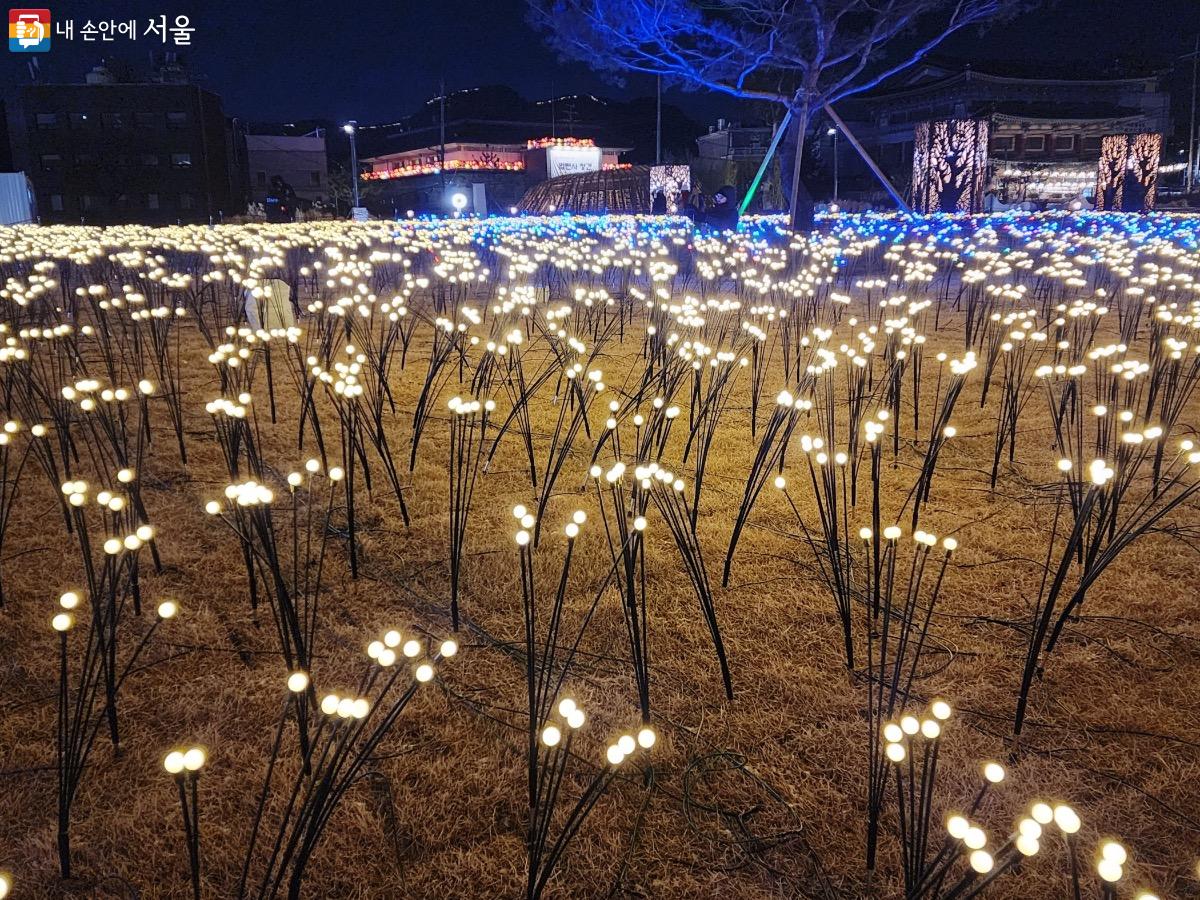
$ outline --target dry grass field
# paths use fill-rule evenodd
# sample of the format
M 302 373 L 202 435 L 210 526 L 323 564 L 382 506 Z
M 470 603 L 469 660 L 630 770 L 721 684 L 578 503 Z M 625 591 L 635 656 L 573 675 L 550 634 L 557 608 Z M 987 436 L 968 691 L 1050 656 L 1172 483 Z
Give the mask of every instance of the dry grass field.
M 587 281 L 630 310 L 624 329 L 583 362 L 607 385 L 565 455 L 532 556 L 540 603 L 552 602 L 567 542 L 562 529 L 577 508 L 586 512 L 563 602 L 564 644 L 596 604 L 563 685 L 587 712 L 553 822 L 559 822 L 604 762 L 604 744 L 642 724 L 630 644 L 604 528 L 617 517 L 589 471 L 611 399 L 633 398 L 647 368 L 645 296 L 741 300 L 719 350 L 751 346 L 740 320 L 764 327 L 760 364 L 739 371 L 716 425 L 695 526 L 730 667 L 734 698 L 726 700 L 708 626 L 659 508 L 646 512 L 644 587 L 653 750 L 625 763 L 563 854 L 545 897 L 905 897 L 894 783 L 887 784 L 876 873 L 865 870 L 868 765 L 867 598 L 858 592 L 851 607 L 857 663 L 848 671 L 837 607 L 804 527 L 823 540 L 802 434 L 821 435 L 826 404 L 846 433 L 849 356 L 817 381 L 784 456 L 787 496 L 768 480 L 740 537 L 727 588 L 721 570 L 748 478 L 780 389 L 802 390 L 784 368 L 782 324 L 749 309 L 768 301 L 833 334 L 823 343 L 834 351 L 883 316 L 881 298 L 933 299 L 909 320 L 924 338 L 920 394 L 904 374 L 899 419 L 887 421 L 878 486 L 884 523 L 904 526 L 900 579 L 906 576 L 914 488 L 946 383 L 935 354 L 966 352 L 967 297 L 992 297 L 997 310 L 1030 309 L 1044 330 L 1057 303 L 1090 298 L 1101 284 L 1112 312 L 1098 318 L 1094 346 L 1121 341 L 1117 307 L 1150 303 L 1133 285 L 1148 261 L 1198 278 L 1195 245 L 1171 258 L 1181 225 L 1160 242 L 1096 235 L 1102 221 L 1083 217 L 1075 234 L 1110 243 L 1113 261 L 1086 265 L 1081 281 L 1037 272 L 1056 249 L 1034 220 L 995 239 L 1034 263 L 1004 272 L 993 263 L 977 289 L 964 274 L 960 245 L 919 233 L 890 254 L 865 244 L 817 294 L 816 313 L 785 286 L 804 281 L 795 260 L 761 291 L 751 282 L 767 268 L 750 238 L 695 253 L 674 276 Z M 1200 829 L 1200 607 L 1196 598 L 1198 506 L 1189 499 L 1120 551 L 1091 588 L 1034 682 L 1021 738 L 1013 738 L 1014 710 L 1052 532 L 1062 547 L 1060 472 L 1046 388 L 1033 384 L 1018 415 L 1016 454 L 990 483 L 1004 364 L 981 405 L 984 365 L 967 374 L 920 518 L 920 528 L 955 540 L 907 702 L 918 715 L 937 696 L 955 707 L 942 735 L 932 811 L 932 847 L 942 845 L 944 815 L 971 806 L 986 759 L 1003 762 L 1008 772 L 975 813 L 996 853 L 1034 800 L 1070 804 L 1083 821 L 1072 842 L 1085 896 L 1101 896 L 1094 855 L 1102 839 L 1118 838 L 1130 853 L 1119 895 L 1198 896 L 1195 868 Z M 181 613 L 158 627 L 120 690 L 121 751 L 100 727 L 71 811 L 72 879 L 61 880 L 56 840 L 56 715 L 60 657 L 50 620 L 62 591 L 85 589 L 78 537 L 65 531 L 61 500 L 33 457 L 6 476 L 21 488 L 6 512 L 0 633 L 0 866 L 13 874 L 13 897 L 191 897 L 179 795 L 161 760 L 170 748 L 197 744 L 209 753 L 198 783 L 202 896 L 235 897 L 289 675 L 267 600 L 253 611 L 238 537 L 204 508 L 232 481 L 207 404 L 223 392 L 196 314 L 175 321 L 187 463 L 180 461 L 165 398 L 150 398 L 151 442 L 136 473 L 163 565 L 159 573 L 142 551 L 138 578 L 143 598 L 177 600 Z M 476 481 L 461 558 L 459 652 L 421 686 L 332 814 L 309 863 L 301 897 L 525 897 L 527 680 L 516 504 L 536 506 L 524 441 L 511 429 Z M 450 636 L 451 396 L 469 396 L 501 284 L 528 284 L 539 301 L 521 351 L 525 378 L 554 364 L 546 311 L 571 306 L 564 328 L 590 346 L 586 317 L 602 315 L 572 299 L 585 274 L 506 273 L 510 263 L 460 240 L 464 226 L 408 230 L 395 244 L 430 285 L 412 284 L 406 307 L 416 322 L 404 360 L 393 360 L 385 427 L 411 521 L 406 527 L 374 447 L 366 445 L 372 488 L 356 473 L 357 580 L 350 577 L 345 490 L 333 502 L 310 674 L 318 694 L 362 684 L 367 644 L 392 627 L 440 641 Z M 301 395 L 274 349 L 274 423 L 264 364 L 254 370 L 250 418 L 281 530 L 290 516 L 286 475 L 315 453 L 311 432 L 300 450 Z M 1068 843 L 1049 827 L 1038 854 L 994 880 L 986 895 L 1001 898 L 1072 896 Z M 430 367 L 436 316 L 467 324 L 482 340 L 446 365 L 410 472 L 413 415 Z M 562 438 L 556 377 L 529 393 L 529 431 L 539 470 Z M 208 266 L 247 271 L 271 240 L 288 264 L 256 272 L 280 276 L 319 257 L 250 228 L 215 238 L 242 245 L 246 258 Z M 695 453 L 684 462 L 692 384 L 687 376 L 669 400 L 683 410 L 657 458 L 692 487 Z M 449 287 L 433 256 L 451 245 L 496 267 L 484 281 Z M 10 330 L 67 319 L 56 287 L 27 307 L 10 302 Z M 77 285 L 137 283 L 138 271 L 58 259 Z M 95 490 L 115 485 L 112 472 L 94 471 L 86 445 L 103 440 L 77 416 L 78 472 Z M 400 266 L 381 263 L 350 278 L 384 299 L 401 288 Z M 332 465 L 340 465 L 339 419 L 328 391 L 314 393 Z M 79 340 L 72 376 L 106 378 L 102 340 Z M 291 780 L 301 764 L 295 723 L 286 718 L 276 776 Z M 619 239 L 558 236 L 560 247 L 610 268 L 599 251 Z M 1146 359 L 1154 342 L 1149 310 L 1121 358 Z M 870 467 L 864 462 L 851 523 L 870 526 Z M 1200 419 L 1196 396 L 1187 396 L 1169 440 L 1176 445 Z M 301 303 L 356 293 L 300 277 Z M 622 458 L 635 467 L 633 407 L 621 411 Z M 286 789 L 269 798 L 259 841 L 273 839 Z M 882 348 L 870 362 L 869 413 L 881 408 Z M 514 403 L 500 373 L 489 389 L 501 423 Z M 31 268 L 3 247 L 6 276 L 27 285 Z M 152 615 L 128 618 L 121 652 L 131 651 Z M 128 313 L 81 303 L 75 325 Z M 388 229 L 360 225 L 363 243 L 387 247 Z M 1129 510 L 1150 484 L 1145 466 L 1129 486 Z M 1022 299 L 984 293 L 983 285 L 1025 285 Z M 675 325 L 685 340 L 713 340 L 696 322 Z M 1179 279 L 1177 315 L 1200 297 Z M 354 234 L 352 225 L 313 237 L 316 246 Z M 704 274 L 704 256 L 729 259 L 724 274 Z M 6 362 L 5 389 L 12 398 L 21 370 Z M 669 241 L 659 259 L 680 261 L 688 251 Z M 81 613 L 69 640 L 75 655 L 88 617 Z M 751 431 L 754 369 L 763 393 Z M 165 266 L 202 254 L 174 247 Z M 308 335 L 327 311 L 298 319 Z M 611 439 L 599 452 L 606 470 L 615 460 Z M 462 307 L 482 309 L 483 324 L 471 324 Z M 931 280 L 903 277 L 927 264 Z M 884 288 L 861 283 L 901 275 Z M 651 391 L 637 408 L 652 417 Z M 849 230 L 827 241 L 853 245 Z

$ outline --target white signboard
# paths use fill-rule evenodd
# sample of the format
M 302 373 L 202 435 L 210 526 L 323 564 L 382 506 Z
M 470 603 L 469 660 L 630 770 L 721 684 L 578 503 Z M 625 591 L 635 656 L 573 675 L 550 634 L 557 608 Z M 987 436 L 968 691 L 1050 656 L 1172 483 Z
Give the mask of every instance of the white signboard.
M 547 148 L 547 174 L 549 178 L 571 174 L 599 171 L 601 167 L 602 154 L 600 147 L 565 147 L 555 146 Z

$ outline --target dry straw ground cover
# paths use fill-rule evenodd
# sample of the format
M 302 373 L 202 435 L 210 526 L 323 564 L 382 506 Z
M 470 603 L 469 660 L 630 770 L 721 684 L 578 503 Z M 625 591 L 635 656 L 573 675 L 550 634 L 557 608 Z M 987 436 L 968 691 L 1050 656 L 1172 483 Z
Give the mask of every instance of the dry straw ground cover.
M 835 218 L 806 240 L 765 218 L 710 236 L 677 219 L 581 218 L 148 229 L 22 228 L 3 232 L 0 606 L 0 892 L 22 897 L 874 897 L 1195 896 L 1197 831 L 1197 505 L 1197 235 L 1195 218 L 1083 215 L 957 219 Z

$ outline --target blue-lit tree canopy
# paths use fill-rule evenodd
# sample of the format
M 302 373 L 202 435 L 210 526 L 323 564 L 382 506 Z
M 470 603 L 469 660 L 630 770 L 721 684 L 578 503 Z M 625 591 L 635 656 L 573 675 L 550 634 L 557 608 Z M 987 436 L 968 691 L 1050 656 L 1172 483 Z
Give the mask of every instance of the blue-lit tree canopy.
M 739 98 L 765 100 L 783 105 L 793 114 L 798 134 L 792 180 L 792 219 L 794 223 L 804 134 L 814 111 L 872 87 L 918 62 L 952 33 L 1017 9 L 1020 0 L 714 0 L 702 4 L 681 0 L 530 0 L 531 18 L 561 54 L 619 78 L 622 73 L 640 73 L 664 77 L 688 89 L 710 90 Z

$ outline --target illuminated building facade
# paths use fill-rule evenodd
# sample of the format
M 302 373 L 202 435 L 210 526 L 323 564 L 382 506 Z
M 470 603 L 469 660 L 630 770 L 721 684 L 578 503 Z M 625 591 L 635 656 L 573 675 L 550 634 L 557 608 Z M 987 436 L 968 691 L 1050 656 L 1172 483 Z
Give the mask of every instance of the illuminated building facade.
M 439 144 L 365 158 L 363 162 L 368 167 L 361 178 L 382 184 L 385 197 L 393 198 L 393 206 L 438 211 L 446 198 L 459 190 L 471 194 L 473 185 L 484 184 L 489 208 L 502 210 L 515 205 L 530 186 L 551 177 L 621 168 L 620 155 L 629 148 L 600 147 L 590 138 L 551 138 L 542 136 L 511 143 L 470 142 L 448 142 L 443 150 Z
M 363 163 L 370 168 L 361 176 L 367 180 L 387 180 L 439 174 L 443 168 L 448 172 L 459 171 L 493 171 L 524 172 L 524 148 L 518 145 L 458 142 L 446 144 L 444 162 L 440 146 L 425 147 L 364 159 Z
M 432 98 L 408 114 L 390 122 L 357 125 L 358 158 L 364 163 L 364 204 L 377 215 L 452 211 L 451 200 L 459 192 L 471 198 L 475 210 L 480 193 L 486 193 L 486 207 L 494 213 L 516 206 L 528 188 L 550 177 L 616 168 L 654 158 L 656 109 L 653 97 L 623 102 L 584 94 L 562 95 L 532 102 L 505 86 L 491 85 L 451 91 Z M 698 127 L 670 105 L 663 105 L 663 151 L 669 159 L 687 158 Z
M 1165 133 L 1170 127 L 1168 95 L 1161 90 L 1158 77 L 1107 79 L 1065 79 L 998 76 L 968 69 L 956 71 L 932 65 L 922 67 L 878 90 L 846 102 L 838 111 L 849 121 L 854 132 L 897 186 L 911 189 L 919 123 L 952 120 L 987 120 L 989 133 L 987 148 L 989 175 L 985 191 L 1005 203 L 1030 202 L 1036 205 L 1063 203 L 1082 197 L 1089 201 L 1096 185 L 1096 169 L 1104 137 L 1115 134 Z M 843 174 L 843 181 L 860 187 L 867 199 L 884 198 L 864 169 Z

